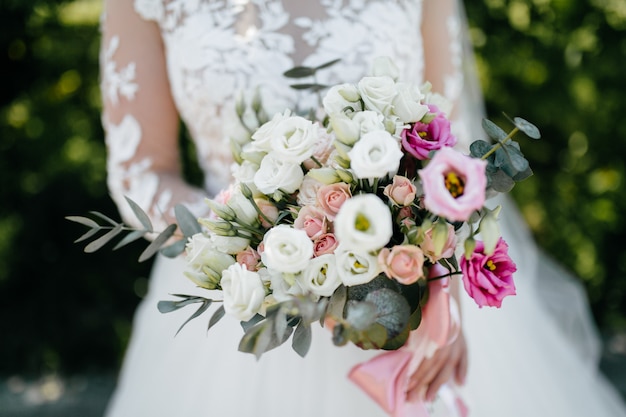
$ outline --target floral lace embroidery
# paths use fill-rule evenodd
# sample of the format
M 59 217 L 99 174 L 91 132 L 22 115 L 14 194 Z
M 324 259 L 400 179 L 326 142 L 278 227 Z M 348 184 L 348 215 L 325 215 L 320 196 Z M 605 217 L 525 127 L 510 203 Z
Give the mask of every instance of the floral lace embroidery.
M 102 91 L 115 106 L 119 100 L 119 95 L 123 96 L 128 100 L 132 100 L 138 90 L 138 86 L 135 82 L 136 67 L 134 61 L 118 71 L 116 62 L 114 61 L 113 57 L 119 46 L 120 40 L 118 36 L 113 36 L 110 40 L 108 46 L 104 52 L 104 62 L 102 78 Z

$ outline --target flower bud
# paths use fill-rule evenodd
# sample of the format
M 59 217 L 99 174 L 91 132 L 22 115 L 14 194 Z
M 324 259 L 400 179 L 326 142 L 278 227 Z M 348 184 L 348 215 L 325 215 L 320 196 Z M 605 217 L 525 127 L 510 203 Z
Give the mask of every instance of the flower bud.
M 484 245 L 484 252 L 488 255 L 492 255 L 501 236 L 499 224 L 497 218 L 501 208 L 501 206 L 497 206 L 493 211 L 489 211 L 482 219 L 479 225 L 479 229 Z
M 205 199 L 205 201 L 211 210 L 219 217 L 224 220 L 230 221 L 234 221 L 236 219 L 236 215 L 234 211 L 228 206 L 224 204 L 217 203 L 216 201 L 209 199 Z
M 318 169 L 311 169 L 307 174 L 312 178 L 324 184 L 331 184 L 342 181 L 338 175 L 336 170 L 331 168 L 320 168 Z

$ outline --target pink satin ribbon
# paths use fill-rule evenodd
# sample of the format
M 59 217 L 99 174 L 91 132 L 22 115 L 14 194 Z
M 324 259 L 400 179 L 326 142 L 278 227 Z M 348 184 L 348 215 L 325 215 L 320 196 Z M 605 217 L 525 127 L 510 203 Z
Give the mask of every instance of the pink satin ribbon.
M 422 320 L 418 329 L 412 332 L 404 346 L 397 350 L 383 353 L 366 362 L 357 365 L 349 372 L 349 378 L 359 386 L 389 414 L 394 417 L 430 417 L 428 404 L 421 400 L 408 401 L 407 390 L 410 376 L 416 371 L 423 360 L 432 356 L 436 350 L 454 341 L 460 330 L 459 308 L 449 294 L 449 278 L 444 278 L 429 282 L 429 296 L 428 301 L 422 312 Z M 446 395 L 440 398 L 450 410 L 456 410 L 456 414 L 462 417 L 467 417 L 467 409 L 460 399 L 454 393 L 453 389 L 447 388 Z M 439 265 L 431 267 L 429 277 L 445 275 L 448 271 Z

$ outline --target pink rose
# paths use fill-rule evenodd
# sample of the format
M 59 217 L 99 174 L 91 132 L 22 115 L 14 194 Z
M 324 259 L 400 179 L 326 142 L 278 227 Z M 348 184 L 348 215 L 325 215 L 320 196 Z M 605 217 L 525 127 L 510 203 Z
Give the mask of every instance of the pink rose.
M 326 233 L 321 235 L 314 240 L 314 256 L 317 257 L 326 254 L 333 254 L 339 243 L 333 233 Z
M 425 208 L 438 216 L 442 216 L 452 221 L 465 221 L 469 219 L 473 211 L 480 209 L 484 205 L 487 180 L 485 173 L 487 163 L 483 160 L 466 156 L 446 146 L 438 151 L 425 168 L 418 171 L 424 192 L 424 204 Z
M 428 156 L 431 151 L 440 149 L 443 147 L 451 147 L 455 145 L 457 140 L 451 133 L 449 121 L 443 113 L 434 105 L 428 104 L 429 111 L 437 116 L 429 123 L 416 122 L 409 128 L 402 131 L 401 136 L 403 149 L 419 160 L 423 160 L 428 159 Z
M 278 208 L 268 200 L 261 198 L 256 198 L 255 202 L 263 214 L 268 219 L 273 223 L 277 220 L 279 213 Z M 259 216 L 261 223 L 264 228 L 268 229 L 274 226 L 274 224 L 269 223 L 263 216 Z
M 231 184 L 228 188 L 221 190 L 213 199 L 216 203 L 221 204 L 227 204 L 231 197 L 233 193 L 233 185 Z M 210 220 L 214 220 L 218 219 L 218 216 L 212 211 L 211 210 L 208 217 Z
M 464 255 L 461 257 L 460 266 L 463 273 L 463 282 L 466 291 L 481 308 L 484 306 L 500 307 L 504 297 L 516 294 L 515 286 L 513 280 L 513 274 L 517 269 L 515 264 L 508 255 L 508 246 L 504 240 L 500 238 L 496 246 L 494 253 L 490 255 L 485 254 L 483 242 L 477 240 L 475 249 L 469 260 Z
M 256 271 L 259 269 L 259 265 L 261 258 L 258 252 L 251 247 L 249 245 L 244 251 L 237 253 L 236 258 L 237 263 L 244 265 L 246 265 L 248 271 Z
M 323 211 L 317 207 L 309 206 L 303 206 L 300 210 L 293 226 L 297 229 L 303 229 L 307 234 L 309 238 L 314 239 L 318 237 L 327 231 L 327 221 Z
M 402 284 L 407 285 L 414 283 L 419 279 L 424 277 L 424 255 L 422 251 L 419 247 L 412 245 L 397 245 L 389 249 L 383 247 L 378 256 L 378 261 L 382 270 L 389 278 L 393 278 Z
M 438 256 L 435 252 L 435 246 L 433 240 L 433 233 L 434 227 L 429 228 L 424 234 L 424 239 L 420 246 L 426 256 L 433 264 L 442 258 L 446 259 L 454 255 L 456 244 L 456 237 L 454 227 L 447 223 L 447 236 L 446 241 L 440 254 Z
M 395 175 L 392 183 L 386 186 L 383 192 L 390 200 L 393 204 L 400 206 L 409 206 L 414 200 L 416 196 L 416 187 L 409 179 L 403 176 Z
M 346 183 L 333 183 L 335 184 L 325 185 L 319 188 L 317 194 L 318 203 L 324 212 L 324 213 L 329 220 L 333 221 L 345 201 L 351 198 L 350 186 Z
M 413 212 L 410 206 L 406 206 L 401 208 L 398 212 L 396 218 L 397 223 L 408 224 L 404 221 L 407 220 L 413 223 L 411 224 L 415 226 L 415 222 L 412 217 L 413 217 Z

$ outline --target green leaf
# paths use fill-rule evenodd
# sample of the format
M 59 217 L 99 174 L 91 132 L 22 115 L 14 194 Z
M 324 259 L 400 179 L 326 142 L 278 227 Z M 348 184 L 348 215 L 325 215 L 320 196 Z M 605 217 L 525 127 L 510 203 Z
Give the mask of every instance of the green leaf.
M 176 224 L 170 224 L 164 231 L 159 234 L 141 254 L 139 258 L 139 262 L 143 262 L 153 256 L 169 238 L 173 235 L 177 227 Z
M 162 300 L 157 303 L 158 310 L 162 313 L 168 313 L 179 309 L 188 305 L 205 302 L 207 299 L 203 297 L 186 295 L 176 294 L 171 294 L 176 297 L 182 298 L 182 300 L 175 301 L 173 300 Z
M 240 322 L 241 326 L 242 326 L 243 330 L 247 332 L 249 329 L 265 319 L 266 318 L 259 314 L 254 315 L 250 320 L 244 322 L 244 321 Z
M 91 219 L 86 217 L 80 216 L 66 216 L 65 219 L 74 222 L 84 225 L 91 228 L 98 228 L 100 227 L 98 223 Z
M 98 228 L 94 228 L 89 230 L 74 241 L 74 243 L 78 243 L 85 240 L 99 232 L 101 230 L 98 226 Z
M 524 119 L 519 117 L 514 117 L 514 123 L 516 127 L 517 127 L 529 137 L 533 139 L 540 139 L 541 135 L 539 129 L 533 124 Z
M 341 59 L 336 59 L 322 64 L 316 67 L 315 66 L 315 71 L 329 67 L 341 61 Z
M 208 324 L 207 331 L 209 330 L 222 319 L 225 315 L 225 310 L 223 305 L 221 305 L 213 314 Z
M 137 218 L 143 226 L 147 231 L 152 232 L 153 230 L 152 224 L 148 216 L 145 212 L 139 205 L 129 198 L 125 196 L 125 198 Z
M 365 301 L 374 305 L 377 311 L 376 322 L 384 326 L 387 331 L 388 335 L 392 338 L 399 334 L 407 324 L 411 313 L 410 307 L 406 299 L 396 292 L 385 288 L 381 288 L 368 294 Z
M 346 306 L 346 322 L 352 327 L 358 330 L 364 330 L 366 329 L 377 320 L 378 315 L 377 306 L 373 303 L 362 301 L 356 301 L 350 300 Z
M 135 230 L 127 235 L 121 240 L 117 243 L 113 250 L 116 250 L 141 238 L 145 235 L 146 231 L 142 230 Z
M 175 206 L 174 210 L 176 219 L 181 230 L 186 238 L 193 236 L 194 234 L 201 233 L 201 228 L 197 218 L 192 214 L 186 206 L 180 204 Z
M 122 231 L 123 225 L 118 223 L 116 226 L 103 235 L 97 239 L 93 241 L 84 248 L 84 251 L 88 253 L 92 253 L 98 250 L 105 245 Z
M 383 347 L 386 343 L 388 338 L 388 333 L 384 326 L 378 323 L 373 323 L 363 332 L 357 336 L 357 340 L 354 342 L 359 346 L 364 349 L 379 349 Z
M 478 140 L 473 142 L 470 146 L 470 155 L 476 158 L 480 158 L 492 149 L 492 145 L 485 141 L 481 140 Z
M 488 137 L 492 139 L 493 141 L 498 142 L 507 137 L 507 133 L 494 123 L 487 119 L 483 119 L 482 124 L 483 130 L 487 133 Z
M 418 307 L 409 317 L 408 324 L 408 328 L 410 328 L 410 330 L 414 330 L 418 328 L 421 322 L 422 318 L 422 309 L 419 305 Z
M 302 78 L 311 76 L 315 74 L 315 69 L 310 67 L 298 66 L 284 72 L 283 75 L 284 76 L 288 78 Z
M 178 256 L 185 251 L 187 241 L 185 239 L 181 239 L 181 240 L 160 249 L 160 253 L 169 258 L 174 258 Z
M 385 288 L 396 292 L 400 292 L 401 288 L 397 281 L 389 279 L 386 275 L 381 274 L 365 284 L 348 287 L 348 300 L 364 301 L 368 294 L 378 289 Z
M 527 169 L 521 172 L 518 172 L 513 178 L 514 181 L 518 182 L 528 178 L 529 177 L 533 175 L 533 172 L 531 168 L 529 166 Z
M 515 141 L 504 146 L 508 153 L 512 164 L 516 172 L 522 172 L 529 168 L 529 162 L 525 158 L 521 151 L 520 152 L 519 145 Z
M 347 288 L 341 284 L 335 291 L 330 298 L 327 309 L 327 315 L 337 318 L 343 318 L 344 309 L 347 299 Z
M 293 350 L 297 352 L 300 356 L 304 358 L 308 352 L 310 348 L 312 340 L 312 334 L 310 326 L 301 322 L 296 328 L 293 337 L 292 342 L 292 346 Z
M 401 333 L 394 337 L 386 341 L 382 347 L 382 349 L 387 350 L 396 350 L 402 347 L 407 341 L 410 334 L 409 326 L 406 326 Z
M 515 181 L 508 175 L 502 170 L 499 170 L 489 176 L 489 186 L 494 190 L 498 192 L 506 193 L 510 191 L 515 186 Z
M 104 220 L 110 224 L 114 226 L 118 225 L 118 223 L 102 213 L 95 211 L 90 211 L 89 213 L 100 218 Z
M 305 83 L 301 84 L 291 84 L 290 87 L 297 90 L 304 90 L 309 89 L 314 92 L 315 92 L 328 88 L 328 86 L 326 85 L 314 83 Z
M 202 305 L 180 326 L 176 333 L 176 335 L 182 330 L 184 326 L 192 320 L 196 318 L 206 311 L 212 303 L 212 300 L 208 299 L 205 299 L 202 303 Z

